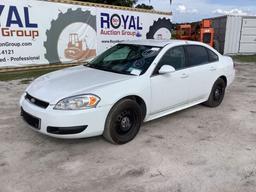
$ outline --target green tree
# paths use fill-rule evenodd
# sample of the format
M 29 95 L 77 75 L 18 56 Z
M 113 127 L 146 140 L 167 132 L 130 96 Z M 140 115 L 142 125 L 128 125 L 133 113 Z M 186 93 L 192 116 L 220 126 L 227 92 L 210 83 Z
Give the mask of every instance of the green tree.
M 133 5 L 137 3 L 137 0 L 80 0 L 78 1 L 89 2 L 97 3 L 106 4 L 113 5 L 122 6 L 129 7 L 133 7 Z
M 145 9 L 151 10 L 154 9 L 153 6 L 144 4 L 143 2 L 142 4 L 138 4 L 136 7 L 136 8 Z

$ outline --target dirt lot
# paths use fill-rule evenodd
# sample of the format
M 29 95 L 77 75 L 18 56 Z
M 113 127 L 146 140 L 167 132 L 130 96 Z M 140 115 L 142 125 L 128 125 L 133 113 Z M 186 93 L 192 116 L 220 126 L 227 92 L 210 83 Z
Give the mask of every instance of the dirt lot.
M 219 108 L 211 109 L 200 105 L 151 122 L 144 125 L 135 140 L 128 144 L 121 146 L 116 146 L 108 143 L 101 137 L 78 140 L 60 140 L 41 135 L 28 128 L 19 116 L 18 99 L 26 86 L 18 81 L 0 82 L 0 192 L 95 192 L 145 192 L 249 192 L 256 192 L 256 64 L 245 64 L 237 66 L 238 71 L 236 81 L 227 92 L 224 102 Z

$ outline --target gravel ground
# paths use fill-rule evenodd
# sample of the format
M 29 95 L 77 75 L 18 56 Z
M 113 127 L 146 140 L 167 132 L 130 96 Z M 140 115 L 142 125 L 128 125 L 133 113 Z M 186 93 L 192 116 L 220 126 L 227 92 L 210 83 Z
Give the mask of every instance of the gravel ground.
M 125 145 L 119 146 L 113 145 L 107 142 L 101 137 L 77 140 L 61 140 L 44 136 L 31 130 L 19 117 L 19 110 L 18 101 L 21 94 L 27 85 L 21 84 L 20 81 L 0 82 L 0 192 L 80 192 L 84 191 L 93 192 L 174 192 L 252 192 L 256 191 L 256 64 L 241 64 L 236 67 L 238 68 L 237 77 L 234 84 L 228 89 L 223 103 L 220 107 L 212 109 L 199 105 L 154 121 L 144 124 L 135 140 Z

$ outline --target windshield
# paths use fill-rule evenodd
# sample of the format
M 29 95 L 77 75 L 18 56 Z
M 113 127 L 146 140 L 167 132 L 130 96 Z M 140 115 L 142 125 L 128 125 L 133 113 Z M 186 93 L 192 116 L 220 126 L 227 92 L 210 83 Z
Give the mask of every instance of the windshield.
M 86 65 L 86 66 L 106 71 L 108 71 L 122 74 L 135 75 L 139 76 L 146 72 L 149 67 L 155 58 L 158 54 L 160 50 L 160 47 L 147 46 L 139 45 L 119 44 L 109 49 L 97 57 Z

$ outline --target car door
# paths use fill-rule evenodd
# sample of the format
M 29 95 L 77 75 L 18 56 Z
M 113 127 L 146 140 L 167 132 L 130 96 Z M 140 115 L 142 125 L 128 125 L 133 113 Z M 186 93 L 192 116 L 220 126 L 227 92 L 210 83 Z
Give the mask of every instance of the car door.
M 151 87 L 151 114 L 154 114 L 165 111 L 169 109 L 176 108 L 186 104 L 188 100 L 189 78 L 189 71 L 186 69 L 184 69 L 186 61 L 184 46 L 179 46 L 170 49 L 166 52 L 160 60 L 153 74 L 150 79 Z M 174 67 L 176 71 L 172 73 L 164 74 L 159 74 L 158 71 L 164 65 L 170 65 Z
M 187 59 L 187 66 L 190 70 L 190 86 L 191 84 L 189 91 L 189 102 L 195 102 L 206 99 L 209 95 L 214 82 L 215 82 L 217 74 L 217 70 L 216 63 L 212 62 L 209 61 L 208 48 L 205 47 L 200 45 L 186 45 L 185 47 Z

